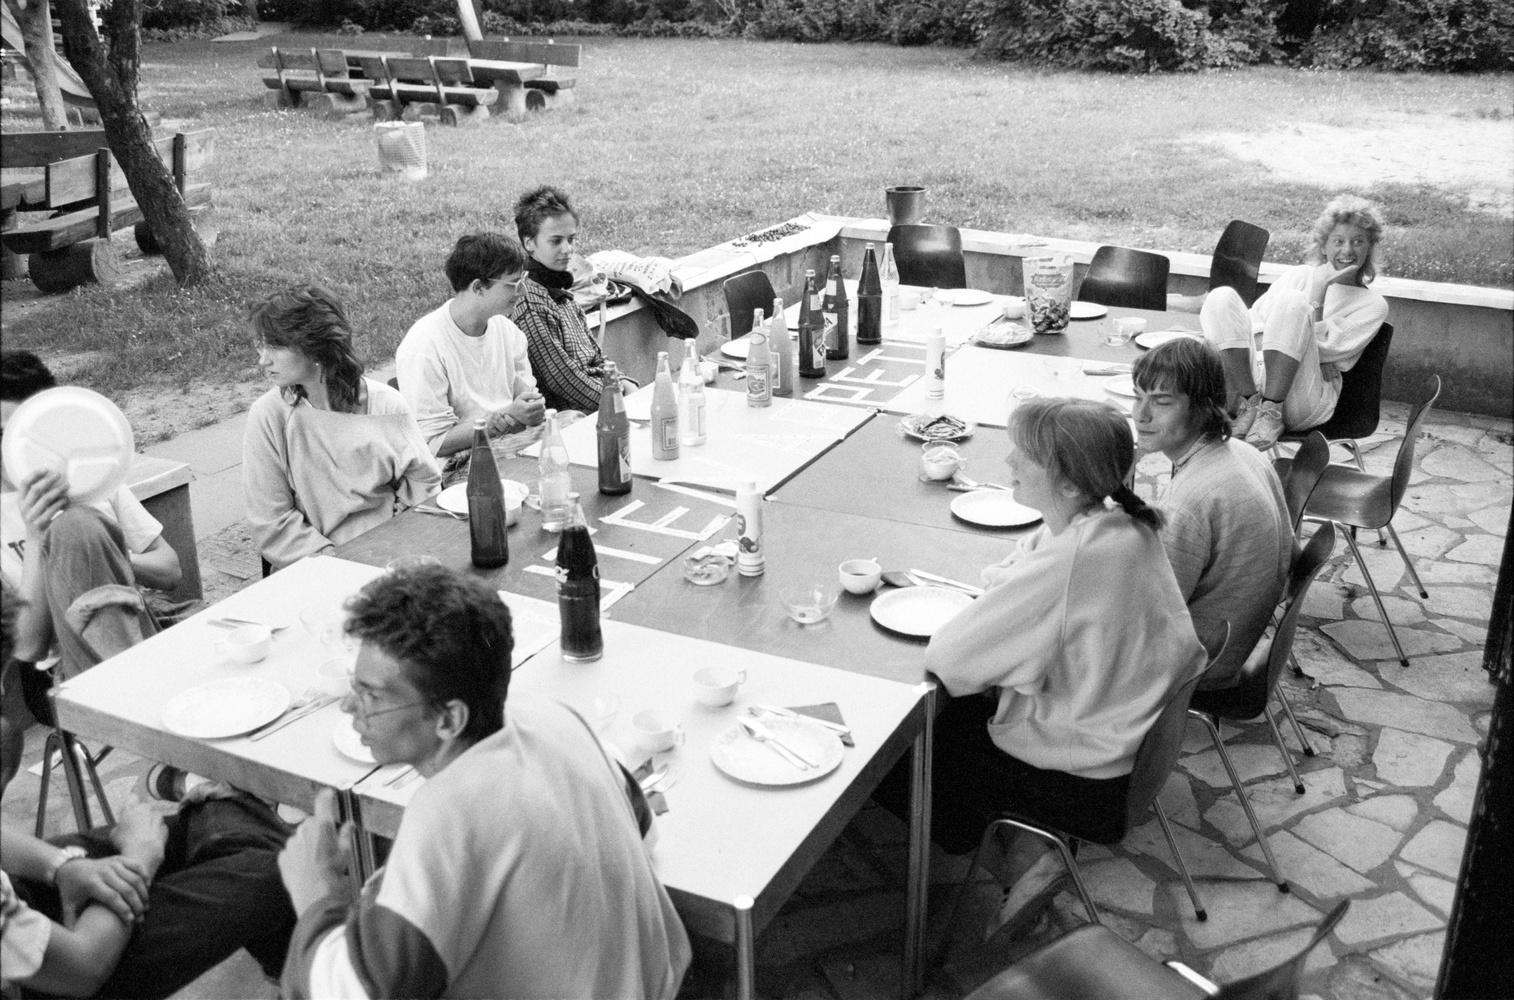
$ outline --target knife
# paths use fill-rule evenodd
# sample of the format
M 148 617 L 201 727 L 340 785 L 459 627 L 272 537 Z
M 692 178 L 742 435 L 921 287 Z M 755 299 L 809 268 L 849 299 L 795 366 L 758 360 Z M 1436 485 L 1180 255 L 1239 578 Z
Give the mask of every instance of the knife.
M 797 766 L 803 769 L 812 769 L 817 766 L 814 762 L 784 742 L 775 735 L 763 723 L 751 718 L 741 718 L 740 723 L 758 741 L 767 743 Z
M 784 718 L 797 719 L 806 719 L 842 736 L 851 734 L 849 727 L 812 716 L 804 715 L 782 707 L 764 704 L 752 705 L 753 710 Z
M 944 586 L 956 589 L 975 597 L 982 596 L 985 592 L 983 588 L 975 586 L 917 569 L 911 568 L 909 572 L 924 580 Z
M 338 696 L 325 695 L 303 706 L 291 710 L 284 715 L 249 734 L 248 738 L 253 741 L 259 740 L 283 728 L 340 700 Z

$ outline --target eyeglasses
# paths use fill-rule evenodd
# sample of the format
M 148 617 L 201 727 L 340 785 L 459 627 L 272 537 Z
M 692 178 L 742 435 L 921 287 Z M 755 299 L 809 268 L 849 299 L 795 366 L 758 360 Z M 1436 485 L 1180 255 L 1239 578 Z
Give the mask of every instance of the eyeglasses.
M 429 705 L 429 700 L 422 700 L 384 707 L 376 707 L 377 697 L 373 692 L 350 685 L 349 690 L 356 709 L 355 714 L 360 717 L 362 721 L 366 722 L 376 717 L 411 708 Z
M 514 292 L 518 295 L 522 290 L 527 277 L 524 273 L 519 278 L 512 282 L 507 283 L 512 287 Z M 485 290 L 492 284 L 504 282 L 503 278 L 487 279 L 484 283 Z

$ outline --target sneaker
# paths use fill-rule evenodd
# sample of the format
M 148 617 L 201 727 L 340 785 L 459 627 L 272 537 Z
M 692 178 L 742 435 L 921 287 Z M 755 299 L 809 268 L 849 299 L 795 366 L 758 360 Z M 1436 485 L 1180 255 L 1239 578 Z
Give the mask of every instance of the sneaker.
M 1238 405 L 1237 411 L 1232 421 L 1232 436 L 1240 441 L 1246 439 L 1256 417 L 1257 410 L 1262 401 L 1261 393 L 1255 393 L 1242 398 Z
M 1264 399 L 1255 409 L 1255 417 L 1244 440 L 1259 450 L 1265 451 L 1273 447 L 1285 429 L 1281 403 Z
M 1057 852 L 1051 851 L 1042 855 L 1011 888 L 1005 890 L 996 912 L 985 928 L 984 941 L 1002 933 L 1014 938 L 1033 926 L 1055 897 L 1071 880 Z
M 151 766 L 144 780 L 146 793 L 150 798 L 161 801 L 176 803 L 183 802 L 188 791 L 208 781 L 205 777 L 187 772 L 182 769 L 161 763 L 156 763 Z

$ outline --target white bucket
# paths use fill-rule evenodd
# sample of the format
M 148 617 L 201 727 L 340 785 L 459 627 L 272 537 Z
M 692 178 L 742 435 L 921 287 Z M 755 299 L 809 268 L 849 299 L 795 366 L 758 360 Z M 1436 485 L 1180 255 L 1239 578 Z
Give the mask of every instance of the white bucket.
M 376 141 L 382 175 L 398 175 L 402 180 L 417 181 L 427 177 L 427 163 L 425 129 L 424 124 L 419 122 L 383 122 L 374 124 Z

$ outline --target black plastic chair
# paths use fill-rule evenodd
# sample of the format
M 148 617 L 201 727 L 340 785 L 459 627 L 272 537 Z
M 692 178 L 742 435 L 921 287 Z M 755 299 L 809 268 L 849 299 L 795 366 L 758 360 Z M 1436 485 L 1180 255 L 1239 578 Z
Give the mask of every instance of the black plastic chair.
M 1097 249 L 1078 292 L 1078 300 L 1107 306 L 1162 311 L 1167 308 L 1167 290 L 1170 262 L 1164 255 L 1122 247 L 1105 245 Z
M 1258 282 L 1260 265 L 1270 238 L 1270 231 L 1241 220 L 1232 220 L 1222 233 L 1213 253 L 1210 271 L 1210 290 L 1224 286 L 1234 288 L 1247 306 L 1252 306 L 1261 293 Z
M 760 270 L 752 270 L 726 279 L 722 286 L 730 320 L 730 335 L 732 339 L 743 337 L 751 332 L 753 309 L 761 309 L 765 315 L 771 312 L 776 294 L 767 274 Z
M 1308 502 L 1330 462 L 1329 444 L 1324 435 L 1316 430 L 1308 433 L 1299 449 L 1291 459 L 1274 459 L 1273 466 L 1282 484 L 1293 531 L 1296 537 Z
M 893 246 L 901 284 L 947 289 L 964 289 L 967 285 L 960 230 L 951 225 L 901 224 L 890 227 L 888 240 Z
M 1286 432 L 1282 437 L 1282 441 L 1299 441 L 1312 431 L 1318 431 L 1332 444 L 1339 444 L 1351 452 L 1358 468 L 1365 471 L 1357 441 L 1376 433 L 1380 420 L 1383 373 L 1394 331 L 1392 324 L 1384 322 L 1352 368 L 1343 373 L 1340 392 L 1335 410 L 1330 419 L 1317 427 Z

